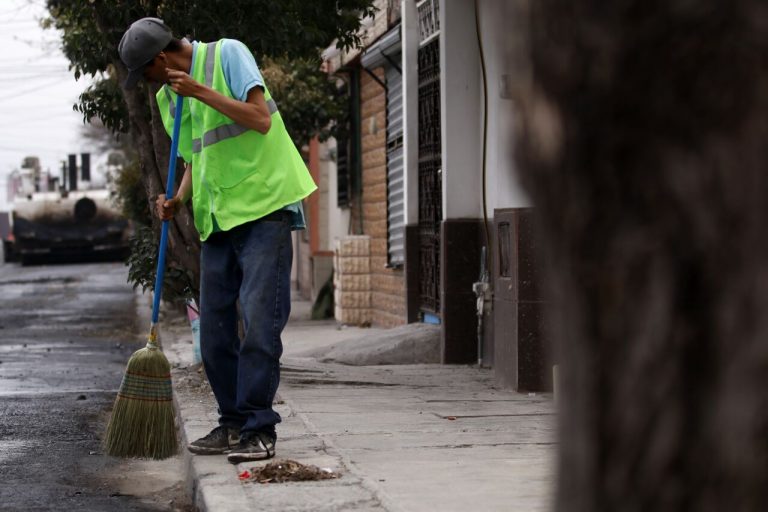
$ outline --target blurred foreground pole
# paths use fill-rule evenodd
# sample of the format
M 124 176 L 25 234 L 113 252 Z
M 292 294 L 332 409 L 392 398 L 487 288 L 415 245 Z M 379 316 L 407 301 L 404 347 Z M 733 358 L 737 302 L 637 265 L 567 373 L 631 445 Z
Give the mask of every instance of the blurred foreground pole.
M 516 147 L 523 180 L 535 203 L 547 263 L 549 294 L 557 301 L 549 321 L 559 348 L 562 376 L 558 510 L 572 512 L 619 511 L 756 511 L 768 508 L 768 3 L 763 0 L 616 0 L 538 0 L 520 3 L 530 6 L 532 69 L 518 93 L 523 120 Z

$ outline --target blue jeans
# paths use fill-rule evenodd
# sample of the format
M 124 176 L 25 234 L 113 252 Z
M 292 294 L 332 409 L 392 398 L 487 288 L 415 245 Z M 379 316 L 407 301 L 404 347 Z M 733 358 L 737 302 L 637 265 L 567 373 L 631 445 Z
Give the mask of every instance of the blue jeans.
M 200 317 L 201 353 L 206 373 L 219 406 L 220 424 L 241 429 L 241 434 L 260 431 L 275 435 L 275 425 L 281 421 L 279 414 L 273 410 L 272 403 L 279 384 L 282 348 L 281 333 L 290 314 L 290 274 L 292 262 L 292 247 L 290 233 L 290 217 L 287 212 L 277 211 L 261 219 L 244 224 L 225 232 L 214 232 L 201 246 L 201 294 Z M 244 337 L 241 341 L 238 336 L 237 309 L 238 298 L 244 323 Z

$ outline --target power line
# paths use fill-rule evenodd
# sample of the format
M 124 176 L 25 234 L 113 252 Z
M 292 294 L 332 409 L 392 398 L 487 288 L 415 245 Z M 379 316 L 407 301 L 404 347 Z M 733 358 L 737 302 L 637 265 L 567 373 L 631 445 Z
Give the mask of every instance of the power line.
M 0 57 L 0 64 L 15 64 L 27 62 L 31 59 L 43 60 L 56 58 L 59 59 L 63 57 L 61 54 L 52 54 L 41 52 L 36 54 L 25 57 L 16 57 L 8 58 L 10 56 Z
M 16 115 L 24 115 L 27 113 L 36 113 L 42 111 L 73 111 L 78 112 L 72 107 L 78 104 L 78 98 L 74 97 L 70 99 L 66 98 L 42 98 L 33 104 L 28 105 L 24 104 L 11 106 L 2 109 L 2 113 L 9 116 Z
M 65 125 L 69 128 L 65 132 L 70 132 L 83 124 L 82 118 L 75 115 L 62 113 L 56 113 L 58 114 L 46 115 L 43 116 L 39 115 L 33 118 L 16 120 L 0 125 L 0 132 L 9 134 L 1 139 L 6 142 L 9 137 L 19 136 L 21 140 L 29 140 L 26 134 L 34 130 L 19 130 L 17 129 L 28 122 L 36 122 L 49 120 L 56 125 L 48 128 L 55 128 Z M 36 134 L 31 137 L 34 138 Z
M 31 118 L 24 118 L 13 122 L 8 125 L 0 125 L 0 131 L 4 128 L 9 129 L 13 129 L 31 123 L 35 123 L 54 120 L 58 119 L 69 118 L 73 123 L 77 121 L 82 122 L 82 116 L 75 112 L 68 113 L 61 113 L 53 114 Z
M 10 114 L 18 112 L 23 112 L 44 109 L 56 108 L 58 107 L 71 109 L 74 105 L 79 104 L 79 97 L 82 91 L 74 91 L 70 94 L 58 96 L 47 96 L 36 98 L 31 102 L 27 100 L 23 102 L 19 101 L 2 107 L 2 114 Z M 0 92 L 0 100 L 1 102 L 4 98 Z
M 57 65 L 53 64 L 47 65 L 25 64 L 19 64 L 6 66 L 0 65 L 0 71 L 2 71 L 4 75 L 19 75 L 28 74 L 31 72 L 36 72 L 42 74 L 49 72 L 71 72 L 66 65 Z
M 9 100 L 35 92 L 48 88 L 60 85 L 60 80 L 56 79 L 55 81 L 44 84 L 39 85 L 38 87 L 34 87 L 9 96 L 0 97 L 0 102 Z
M 0 12 L 0 16 L 13 15 L 17 15 L 23 10 L 30 7 L 35 6 L 35 2 L 28 1 L 23 4 L 15 8 Z
M 38 140 L 44 133 L 46 136 L 46 140 L 63 140 L 78 136 L 78 126 L 70 126 L 70 129 L 66 130 L 58 129 L 54 126 L 49 126 L 45 133 L 38 129 L 34 136 L 26 136 L 25 134 L 13 133 L 2 136 L 2 142 L 7 143 L 15 143 L 17 142 L 24 143 Z
M 0 27 L 16 26 L 23 25 L 34 24 L 38 25 L 41 23 L 37 20 L 33 19 L 22 19 L 18 20 L 0 21 Z
M 70 62 L 66 58 L 59 56 L 55 56 L 58 61 L 48 62 L 40 62 L 42 59 L 38 57 L 29 57 L 34 60 L 21 61 L 14 63 L 6 63 L 0 60 L 0 69 L 7 71 L 28 72 L 30 69 L 35 70 L 58 69 L 69 69 Z
M 21 154 L 35 154 L 36 156 L 43 155 L 61 155 L 63 156 L 69 153 L 75 152 L 74 149 L 80 147 L 76 145 L 65 147 L 64 146 L 53 148 L 49 145 L 33 146 L 8 146 L 0 145 L 0 150 L 9 151 Z M 58 159 L 58 156 L 54 157 Z
M 62 109 L 48 108 L 42 111 L 41 110 L 31 111 L 25 113 L 17 111 L 14 115 L 11 115 L 4 118 L 5 119 L 11 118 L 15 121 L 21 121 L 39 119 L 43 119 L 48 116 L 52 118 L 68 116 L 73 118 L 82 116 L 80 112 L 65 108 Z M 1 129 L 9 124 L 0 122 L 0 129 Z M 28 114 L 35 115 L 31 118 Z
M 23 75 L 15 75 L 5 82 L 0 82 L 0 89 L 7 91 L 27 86 L 30 82 L 34 83 L 47 78 L 55 78 L 60 81 L 64 80 L 69 75 L 67 72 L 52 72 L 38 73 Z
M 29 106 L 22 106 L 13 110 L 7 109 L 3 109 L 3 119 L 21 118 L 31 114 L 37 114 L 41 112 L 52 112 L 64 114 L 65 113 L 71 113 L 80 114 L 80 112 L 72 108 L 75 103 L 74 101 L 65 103 L 60 100 L 54 103 L 40 104 Z

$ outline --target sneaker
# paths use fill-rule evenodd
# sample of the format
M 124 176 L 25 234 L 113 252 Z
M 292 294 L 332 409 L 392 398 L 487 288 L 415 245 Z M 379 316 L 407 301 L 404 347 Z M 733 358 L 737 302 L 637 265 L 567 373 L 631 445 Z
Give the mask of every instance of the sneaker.
M 228 453 L 239 444 L 239 429 L 221 425 L 215 428 L 207 435 L 189 444 L 187 448 L 192 453 L 202 455 L 212 455 Z
M 250 433 L 241 439 L 239 445 L 235 448 L 231 450 L 227 457 L 228 461 L 233 464 L 244 462 L 264 460 L 274 457 L 275 453 L 275 437 L 263 432 Z

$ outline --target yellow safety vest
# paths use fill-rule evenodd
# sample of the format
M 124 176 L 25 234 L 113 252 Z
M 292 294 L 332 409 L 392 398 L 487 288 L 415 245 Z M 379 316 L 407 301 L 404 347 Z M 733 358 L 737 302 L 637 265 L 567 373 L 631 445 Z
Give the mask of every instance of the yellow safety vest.
M 189 98 L 182 118 L 181 137 L 179 143 L 180 153 L 185 160 L 191 154 L 193 186 L 193 207 L 196 226 L 204 242 L 214 230 L 214 216 L 219 229 L 226 231 L 244 223 L 255 220 L 306 197 L 317 188 L 304 162 L 289 135 L 275 103 L 265 85 L 265 98 L 271 114 L 271 128 L 265 135 L 238 124 L 220 112 L 193 98 Z M 225 79 L 220 59 L 221 41 L 208 44 L 198 42 L 191 77 L 230 98 L 234 98 Z M 170 107 L 174 105 L 175 97 L 169 87 L 165 86 L 156 95 L 166 131 L 172 133 L 173 113 Z

